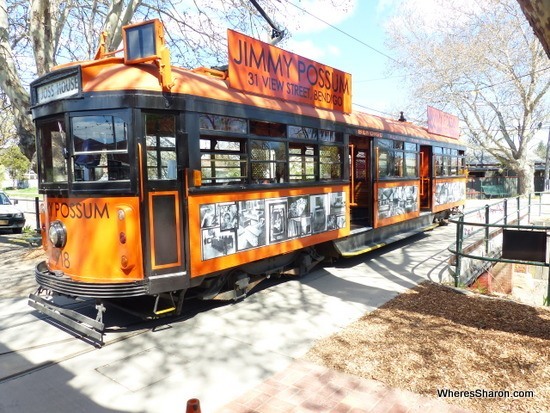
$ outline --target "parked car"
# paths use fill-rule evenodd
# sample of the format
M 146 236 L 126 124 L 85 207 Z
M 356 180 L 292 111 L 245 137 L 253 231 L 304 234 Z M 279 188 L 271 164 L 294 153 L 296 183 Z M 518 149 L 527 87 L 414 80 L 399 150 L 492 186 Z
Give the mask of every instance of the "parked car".
M 23 212 L 18 208 L 15 205 L 10 199 L 4 192 L 0 191 L 0 229 L 11 229 L 14 233 L 18 234 L 22 233 L 23 228 L 25 224 L 25 217 Z

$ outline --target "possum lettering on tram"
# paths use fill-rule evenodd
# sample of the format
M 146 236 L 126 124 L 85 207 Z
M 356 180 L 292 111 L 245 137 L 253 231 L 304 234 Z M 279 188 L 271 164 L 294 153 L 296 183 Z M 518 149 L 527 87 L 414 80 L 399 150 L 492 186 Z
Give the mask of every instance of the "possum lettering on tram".
M 95 203 L 85 202 L 52 202 L 48 204 L 48 209 L 49 215 L 53 218 L 57 218 L 61 217 L 64 218 L 87 219 L 102 219 L 104 218 L 109 219 L 110 215 L 109 211 L 108 204 L 99 205 Z

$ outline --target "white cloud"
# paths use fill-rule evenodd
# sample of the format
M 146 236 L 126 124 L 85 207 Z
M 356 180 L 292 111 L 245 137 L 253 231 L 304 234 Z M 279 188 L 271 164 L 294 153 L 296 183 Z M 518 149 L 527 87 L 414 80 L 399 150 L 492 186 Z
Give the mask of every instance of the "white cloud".
M 326 61 L 328 58 L 341 56 L 341 49 L 335 45 L 329 44 L 324 44 L 320 45 L 315 43 L 311 40 L 298 41 L 291 37 L 284 45 L 284 49 L 299 55 L 318 62 Z
M 310 40 L 298 41 L 291 39 L 285 44 L 284 49 L 313 60 L 318 61 L 322 60 L 326 55 L 327 50 L 323 47 L 320 47 Z

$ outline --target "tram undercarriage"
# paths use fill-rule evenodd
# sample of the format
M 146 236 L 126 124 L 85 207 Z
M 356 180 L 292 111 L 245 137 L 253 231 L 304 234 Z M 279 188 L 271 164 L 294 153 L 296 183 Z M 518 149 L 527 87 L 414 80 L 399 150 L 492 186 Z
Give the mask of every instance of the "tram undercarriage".
M 130 283 L 92 284 L 75 282 L 65 275 L 48 270 L 45 262 L 40 263 L 36 268 L 35 273 L 37 282 L 40 286 L 35 293 L 29 295 L 28 304 L 35 309 L 53 319 L 56 324 L 100 346 L 104 344 L 103 338 L 105 331 L 104 315 L 109 307 L 114 307 L 144 319 L 153 319 L 168 316 L 179 316 L 183 308 L 183 302 L 187 299 L 237 301 L 245 298 L 248 293 L 262 281 L 273 276 L 279 277 L 284 275 L 303 276 L 324 259 L 314 248 L 310 247 L 287 254 L 283 254 L 255 262 L 199 280 L 198 285 L 187 289 L 168 291 L 152 294 L 147 290 L 147 281 Z M 93 310 L 95 305 L 95 318 L 79 310 L 87 306 L 86 312 L 90 314 Z
M 151 294 L 147 281 L 118 284 L 90 284 L 76 282 L 57 272 L 50 272 L 44 261 L 38 265 L 35 272 L 37 281 L 40 286 L 37 291 L 29 296 L 29 304 L 38 311 L 50 317 L 63 327 L 100 346 L 104 344 L 103 338 L 105 331 L 104 315 L 109 307 L 115 307 L 144 319 L 153 319 L 168 316 L 179 316 L 183 308 L 183 302 L 187 299 L 237 301 L 245 298 L 250 291 L 264 280 L 274 276 L 302 276 L 308 273 L 319 263 L 333 261 L 338 258 L 355 256 L 384 246 L 388 244 L 437 227 L 445 214 L 436 215 L 425 212 L 415 219 L 376 229 L 352 224 L 350 236 L 319 245 L 257 261 L 195 281 L 189 289 L 177 289 Z M 96 313 L 95 318 L 76 310 L 87 305 L 87 312 L 91 313 L 94 305 Z

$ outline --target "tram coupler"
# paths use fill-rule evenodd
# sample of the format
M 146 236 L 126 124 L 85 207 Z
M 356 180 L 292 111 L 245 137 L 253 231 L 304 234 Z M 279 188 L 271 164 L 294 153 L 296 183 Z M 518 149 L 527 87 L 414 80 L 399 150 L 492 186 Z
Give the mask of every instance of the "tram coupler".
M 103 315 L 105 308 L 100 300 L 96 306 L 98 312 L 95 320 L 71 309 L 60 306 L 51 300 L 47 300 L 38 295 L 43 290 L 40 288 L 33 294 L 32 292 L 29 296 L 28 304 L 41 313 L 49 317 L 62 327 L 71 332 L 74 332 L 100 346 L 104 345 L 103 336 L 105 326 L 103 322 Z

